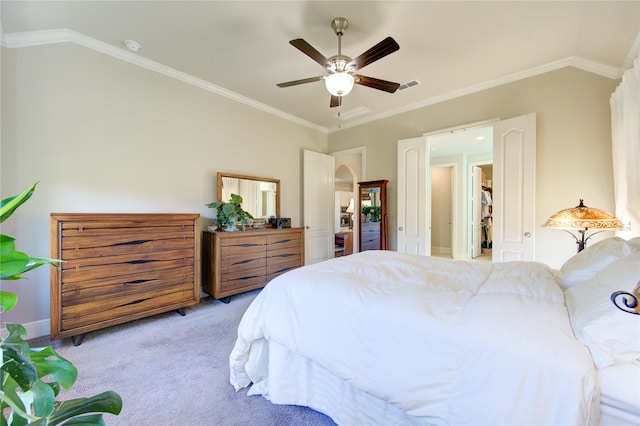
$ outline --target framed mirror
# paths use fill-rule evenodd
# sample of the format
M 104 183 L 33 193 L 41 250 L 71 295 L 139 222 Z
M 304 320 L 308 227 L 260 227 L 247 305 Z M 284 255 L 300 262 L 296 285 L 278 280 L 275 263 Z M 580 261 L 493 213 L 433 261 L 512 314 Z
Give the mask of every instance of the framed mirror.
M 242 204 L 242 208 L 251 214 L 255 219 L 262 218 L 267 219 L 273 216 L 280 217 L 280 180 L 271 178 L 259 177 L 219 172 L 217 174 L 217 197 L 218 201 L 229 201 L 231 194 L 236 194 L 241 196 L 243 200 Z
M 359 228 L 360 234 L 359 245 L 360 251 L 373 250 L 388 250 L 388 224 L 386 192 L 387 180 L 379 180 L 375 181 L 359 182 Z

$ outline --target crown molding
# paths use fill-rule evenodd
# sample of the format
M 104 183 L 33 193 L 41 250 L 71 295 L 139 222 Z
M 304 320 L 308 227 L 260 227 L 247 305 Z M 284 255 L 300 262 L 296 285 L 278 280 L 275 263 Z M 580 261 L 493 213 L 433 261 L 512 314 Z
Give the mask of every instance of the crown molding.
M 570 66 L 613 79 L 621 78 L 623 72 L 638 54 L 640 47 L 640 33 L 636 39 L 624 63 L 622 68 L 616 68 L 575 56 L 570 57 L 488 81 L 405 105 L 399 108 L 346 123 L 341 123 L 340 127 L 327 128 L 300 118 L 221 87 L 199 78 L 140 56 L 137 54 L 68 29 L 50 30 L 1 34 L 0 45 L 9 48 L 19 48 L 69 42 L 88 48 L 192 85 L 287 120 L 326 134 L 332 133 L 421 108 L 477 92 Z
M 70 42 L 150 70 L 219 95 L 254 108 L 323 133 L 328 133 L 328 129 L 249 98 L 191 75 L 143 57 L 137 54 L 68 29 L 56 29 L 42 31 L 22 32 L 2 34 L 0 43 L 3 47 L 12 48 L 20 48 L 52 44 Z
M 578 57 L 569 57 L 560 60 L 484 82 L 464 88 L 446 93 L 403 106 L 386 112 L 347 123 L 342 123 L 341 128 L 335 127 L 328 129 L 330 133 L 364 124 L 439 103 L 492 88 L 566 67 L 571 66 L 612 79 L 619 79 L 623 70 L 601 64 Z

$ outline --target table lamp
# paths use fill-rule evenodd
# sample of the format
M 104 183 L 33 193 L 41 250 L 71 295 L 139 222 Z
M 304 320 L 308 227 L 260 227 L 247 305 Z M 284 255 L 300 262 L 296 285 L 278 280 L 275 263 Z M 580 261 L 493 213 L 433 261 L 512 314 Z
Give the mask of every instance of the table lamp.
M 585 206 L 581 198 L 579 205 L 575 207 L 569 208 L 559 211 L 551 216 L 546 222 L 544 226 L 547 227 L 561 229 L 573 236 L 578 247 L 577 251 L 580 252 L 585 248 L 587 240 L 597 233 L 609 230 L 618 230 L 623 229 L 622 222 L 614 216 L 607 212 L 599 209 Z M 597 231 L 593 232 L 585 239 L 585 233 L 590 230 L 597 229 Z M 580 239 L 571 231 L 576 230 L 580 235 Z

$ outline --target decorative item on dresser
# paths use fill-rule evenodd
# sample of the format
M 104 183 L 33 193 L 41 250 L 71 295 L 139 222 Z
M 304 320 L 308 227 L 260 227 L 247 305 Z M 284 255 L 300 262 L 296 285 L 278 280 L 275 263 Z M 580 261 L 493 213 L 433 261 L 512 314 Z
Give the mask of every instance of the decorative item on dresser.
M 287 271 L 302 266 L 304 257 L 303 228 L 285 228 L 281 229 L 267 228 L 267 229 L 233 233 L 204 231 L 203 236 L 202 257 L 203 261 L 202 278 L 203 291 L 215 298 L 228 304 L 230 296 L 265 286 L 270 280 Z
M 360 232 L 359 247 L 359 251 L 376 250 L 388 250 L 388 221 L 386 193 L 387 180 L 378 180 L 376 181 L 359 182 L 359 228 Z
M 137 214 L 51 213 L 51 256 L 64 261 L 59 268 L 51 267 L 51 339 L 73 337 L 74 344 L 80 345 L 86 332 L 173 310 L 184 316 L 184 308 L 198 303 L 200 295 L 200 259 L 199 255 L 200 223 L 200 214 Z

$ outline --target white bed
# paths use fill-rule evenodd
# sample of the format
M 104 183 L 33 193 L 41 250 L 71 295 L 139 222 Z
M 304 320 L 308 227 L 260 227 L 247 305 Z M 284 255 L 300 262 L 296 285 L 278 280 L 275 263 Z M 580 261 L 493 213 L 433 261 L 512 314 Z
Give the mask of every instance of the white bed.
M 262 395 L 274 403 L 304 405 L 325 413 L 340 425 L 381 424 L 539 424 L 638 424 L 640 397 L 640 367 L 632 362 L 640 356 L 640 348 L 615 345 L 615 350 L 604 344 L 604 356 L 588 341 L 601 324 L 590 317 L 601 307 L 591 288 L 586 298 L 576 289 L 601 278 L 611 264 L 626 260 L 625 273 L 615 274 L 614 291 L 628 289 L 618 275 L 640 275 L 640 245 L 613 238 L 618 244 L 617 252 L 605 261 L 596 246 L 558 272 L 536 262 L 477 264 L 377 250 L 335 259 L 288 272 L 269 283 L 249 307 L 239 326 L 237 342 L 230 356 L 231 382 L 236 389 L 250 386 L 249 395 Z M 607 299 L 615 317 L 640 328 L 637 317 L 617 310 Z M 586 316 L 576 304 L 584 301 L 590 311 Z M 619 388 L 627 374 L 627 392 Z M 605 394 L 605 385 L 617 391 Z M 632 347 L 640 336 L 630 337 Z

